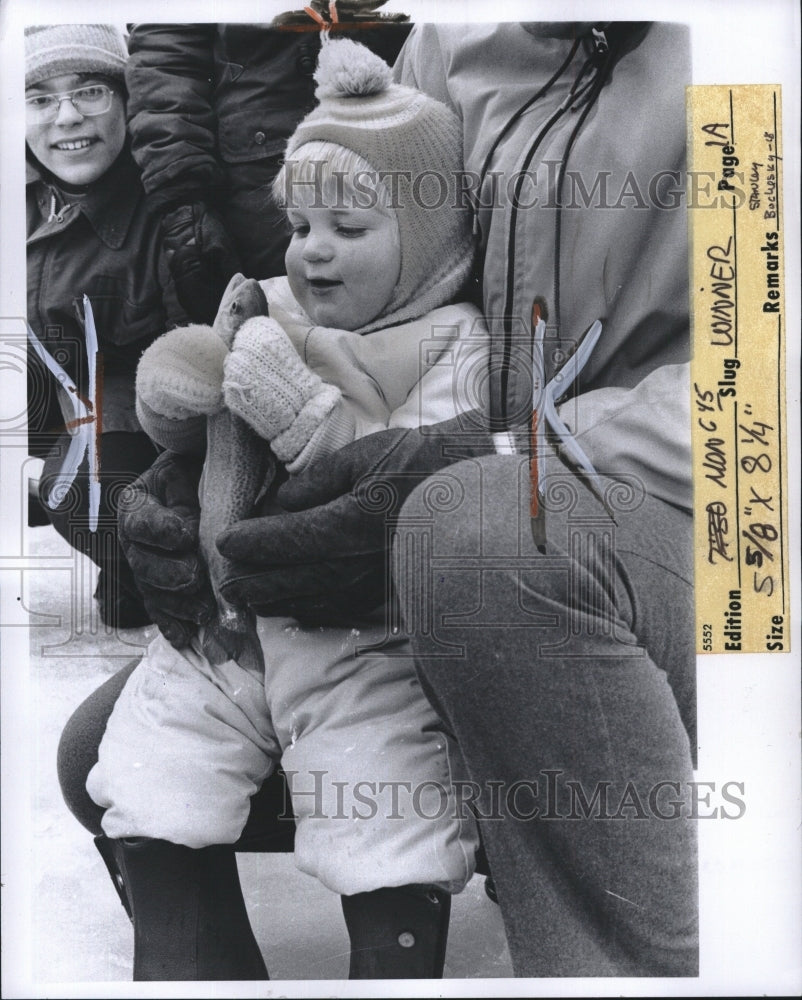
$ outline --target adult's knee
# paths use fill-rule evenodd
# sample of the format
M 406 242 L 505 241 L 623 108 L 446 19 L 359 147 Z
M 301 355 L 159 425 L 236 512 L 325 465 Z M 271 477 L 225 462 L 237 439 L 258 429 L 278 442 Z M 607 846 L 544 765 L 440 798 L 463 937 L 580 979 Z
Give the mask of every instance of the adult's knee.
M 507 607 L 501 617 L 508 622 L 514 613 L 528 626 L 541 621 L 540 599 L 548 605 L 547 612 L 553 616 L 555 604 L 566 598 L 567 577 L 573 551 L 565 543 L 565 511 L 549 512 L 550 548 L 546 559 L 533 543 L 531 524 L 530 473 L 527 457 L 517 455 L 491 455 L 459 462 L 427 478 L 408 498 L 396 525 L 393 563 L 394 581 L 409 631 L 416 632 L 411 616 L 417 607 L 419 613 L 437 615 L 440 610 L 455 624 L 453 614 L 473 613 L 479 603 L 490 611 L 490 604 Z M 472 614 L 470 626 L 499 624 L 500 619 L 492 613 L 484 621 Z M 600 517 L 607 517 L 599 504 Z
M 507 525 L 515 509 L 510 505 L 505 482 L 511 475 L 514 481 L 518 463 L 513 456 L 484 456 L 459 461 L 431 475 L 415 488 L 405 502 L 398 520 L 395 547 L 399 553 L 406 539 L 413 535 L 431 540 L 432 555 L 475 556 L 480 553 L 499 522 L 498 509 L 504 505 L 508 516 L 502 519 Z
M 103 736 L 108 718 L 125 683 L 139 661 L 134 660 L 103 684 L 77 708 L 64 727 L 57 750 L 57 773 L 64 801 L 77 820 L 94 835 L 102 834 L 101 821 L 104 810 L 95 804 L 86 791 L 86 781 L 88 774 L 98 759 L 98 749 Z

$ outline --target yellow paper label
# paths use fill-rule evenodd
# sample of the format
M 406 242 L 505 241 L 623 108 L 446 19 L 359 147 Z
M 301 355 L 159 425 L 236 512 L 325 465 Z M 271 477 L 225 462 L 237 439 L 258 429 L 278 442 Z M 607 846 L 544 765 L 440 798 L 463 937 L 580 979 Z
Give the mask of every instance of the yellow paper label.
M 788 614 L 787 469 L 785 430 L 785 317 L 783 267 L 781 102 L 779 85 L 689 86 L 689 225 L 691 245 L 692 334 L 694 353 L 691 390 L 695 525 L 695 573 L 697 648 L 699 652 L 746 652 L 787 651 L 790 647 Z

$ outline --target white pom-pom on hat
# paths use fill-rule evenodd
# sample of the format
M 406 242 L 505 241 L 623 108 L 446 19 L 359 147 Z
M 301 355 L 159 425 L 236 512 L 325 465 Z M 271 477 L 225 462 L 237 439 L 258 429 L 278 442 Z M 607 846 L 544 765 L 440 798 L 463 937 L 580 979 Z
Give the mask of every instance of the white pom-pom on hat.
M 363 45 L 349 39 L 331 40 L 324 34 L 324 44 L 322 45 L 314 78 L 317 84 L 316 97 L 320 100 L 335 98 L 368 97 L 380 94 L 387 90 L 391 83 L 391 70 L 386 62 Z

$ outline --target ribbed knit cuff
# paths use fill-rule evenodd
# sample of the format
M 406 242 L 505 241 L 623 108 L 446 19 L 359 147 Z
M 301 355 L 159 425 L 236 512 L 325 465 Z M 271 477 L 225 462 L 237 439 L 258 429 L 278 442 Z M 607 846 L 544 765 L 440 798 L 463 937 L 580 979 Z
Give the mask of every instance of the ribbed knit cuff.
M 316 459 L 325 455 L 333 453 L 353 441 L 356 435 L 356 422 L 352 411 L 341 399 L 324 423 L 319 426 L 306 445 L 292 462 L 287 464 L 287 470 L 293 475 L 302 471 Z
M 183 454 L 204 456 L 206 448 L 206 416 L 198 415 L 181 420 L 167 418 L 151 409 L 141 398 L 137 397 L 136 404 L 137 416 L 145 432 L 154 442 L 168 450 Z
M 340 388 L 322 382 L 320 390 L 306 402 L 289 427 L 271 439 L 271 448 L 278 459 L 286 464 L 294 459 L 311 439 L 315 432 L 326 419 L 341 398 Z

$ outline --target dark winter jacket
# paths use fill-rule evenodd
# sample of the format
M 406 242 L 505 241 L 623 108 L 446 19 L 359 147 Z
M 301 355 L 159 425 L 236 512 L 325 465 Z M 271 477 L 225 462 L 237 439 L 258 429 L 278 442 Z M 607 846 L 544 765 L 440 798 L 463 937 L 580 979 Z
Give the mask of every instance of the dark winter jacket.
M 101 420 L 103 431 L 141 431 L 134 412 L 134 375 L 141 352 L 171 324 L 167 314 L 159 272 L 160 223 L 148 210 L 137 167 L 126 149 L 108 171 L 89 190 L 83 198 L 67 205 L 48 175 L 30 157 L 27 167 L 26 205 L 27 217 L 27 322 L 84 394 L 87 389 L 87 366 L 83 320 L 83 295 L 89 296 L 96 327 L 103 369 Z M 32 431 L 55 430 L 51 379 L 43 376 L 41 367 L 29 395 L 29 422 Z
M 131 26 L 126 80 L 130 95 L 128 108 L 134 155 L 142 169 L 145 188 L 155 205 L 207 199 L 210 191 L 225 189 L 230 166 L 272 159 L 277 162 L 297 124 L 314 106 L 314 74 L 320 43 L 319 26 L 310 20 L 308 25 L 267 26 L 259 24 L 140 24 Z M 409 24 L 340 24 L 334 32 L 347 32 L 392 64 L 410 29 Z

